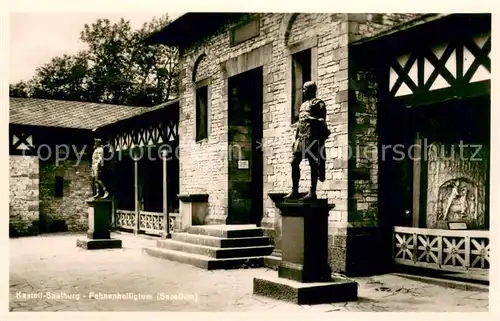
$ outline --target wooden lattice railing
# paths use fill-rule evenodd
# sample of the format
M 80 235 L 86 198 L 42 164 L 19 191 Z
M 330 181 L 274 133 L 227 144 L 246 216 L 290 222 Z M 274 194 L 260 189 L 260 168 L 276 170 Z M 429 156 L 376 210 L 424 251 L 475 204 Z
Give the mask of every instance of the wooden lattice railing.
M 480 269 L 480 270 L 489 269 L 490 261 L 489 231 L 479 230 L 449 230 L 401 227 L 394 227 L 393 239 L 394 243 L 394 259 L 396 263 L 401 264 L 450 271 L 464 271 Z
M 140 211 L 139 220 L 139 226 L 138 230 L 150 234 L 154 234 L 161 235 L 164 230 L 164 222 L 163 213 L 144 211 Z M 133 230 L 135 226 L 136 218 L 136 212 L 128 210 L 122 210 L 118 209 L 116 212 L 116 227 L 129 230 Z M 179 213 L 169 213 L 170 225 L 170 231 L 173 232 L 179 228 Z
M 135 213 L 134 211 L 122 210 L 117 209 L 116 211 L 115 222 L 116 226 L 119 227 L 127 229 L 134 229 L 135 223 Z

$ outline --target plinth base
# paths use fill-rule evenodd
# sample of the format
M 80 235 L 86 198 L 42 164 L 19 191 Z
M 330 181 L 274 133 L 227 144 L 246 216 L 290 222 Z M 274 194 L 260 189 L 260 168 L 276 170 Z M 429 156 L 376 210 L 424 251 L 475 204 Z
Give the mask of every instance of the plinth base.
M 436 224 L 436 228 L 440 229 L 453 230 L 467 230 L 471 224 L 469 224 L 465 221 L 437 221 Z
M 253 294 L 293 303 L 300 305 L 307 305 L 354 301 L 358 300 L 358 284 L 354 281 L 343 279 L 334 279 L 330 282 L 304 283 L 277 277 L 269 277 L 265 278 L 254 278 L 253 287 Z
M 107 249 L 122 248 L 122 240 L 118 239 L 114 239 L 110 238 L 111 239 L 78 239 L 77 242 L 77 247 L 80 247 L 84 249 L 89 250 Z

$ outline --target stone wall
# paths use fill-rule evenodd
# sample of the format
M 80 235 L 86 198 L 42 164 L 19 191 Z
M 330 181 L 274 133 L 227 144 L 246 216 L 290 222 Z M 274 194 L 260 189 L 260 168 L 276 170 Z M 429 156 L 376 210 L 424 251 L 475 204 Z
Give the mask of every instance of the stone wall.
M 380 244 L 377 240 L 379 211 L 378 201 L 378 139 L 377 124 L 378 102 L 378 81 L 374 72 L 357 64 L 350 54 L 349 85 L 348 99 L 349 109 L 348 115 L 349 123 L 348 197 L 348 214 L 346 220 L 338 225 L 333 236 L 332 253 L 332 266 L 335 271 L 354 275 L 363 274 L 367 270 L 373 271 L 381 250 Z
M 9 216 L 10 236 L 30 235 L 38 233 L 39 211 L 39 162 L 37 157 L 33 156 L 15 156 L 11 155 L 9 158 Z
M 382 31 L 418 17 L 423 14 L 411 13 L 356 13 L 354 14 L 348 14 L 349 24 L 349 42 L 356 41 L 368 37 L 373 36 Z
M 379 90 L 384 87 L 377 73 L 377 67 L 365 64 L 362 57 L 355 57 L 349 47 L 348 54 L 348 89 L 344 94 L 348 104 L 347 116 L 348 120 L 348 191 L 347 214 L 345 218 L 331 226 L 331 264 L 334 271 L 355 275 L 377 272 L 384 267 L 382 263 L 377 266 L 374 262 L 381 261 L 389 251 L 383 255 L 380 250 L 388 247 L 381 242 L 381 232 L 379 228 L 378 170 L 379 166 L 377 120 L 379 101 Z M 348 14 L 348 43 L 375 35 L 381 31 L 417 17 L 419 14 Z
M 353 158 L 350 163 L 350 203 L 349 222 L 356 226 L 376 226 L 378 219 L 378 152 L 377 113 L 379 106 L 379 87 L 386 88 L 378 82 L 386 80 L 377 77 L 376 66 L 368 66 L 361 61 L 349 55 L 350 60 L 349 79 L 349 130 L 350 136 L 349 140 Z M 421 14 L 386 13 L 388 14 L 349 14 L 349 42 L 358 40 L 375 35 L 379 32 L 415 18 Z
M 377 97 L 378 89 L 378 83 L 373 71 L 367 70 L 357 70 L 354 63 L 350 71 L 349 117 L 350 121 L 349 136 L 352 157 L 350 161 L 350 175 L 349 179 L 350 191 L 349 195 L 351 199 L 350 205 L 349 222 L 356 226 L 376 226 L 378 213 L 378 199 L 377 195 L 378 187 L 378 146 L 377 117 L 378 101 Z
M 87 160 L 75 161 L 77 160 L 66 160 L 57 165 L 52 161 L 40 162 L 40 231 L 45 232 L 72 231 L 86 231 L 88 228 L 88 214 L 86 200 L 92 196 L 92 182 L 90 166 L 90 162 Z M 57 176 L 63 177 L 63 197 L 57 197 L 54 195 L 55 189 L 55 180 Z
M 287 192 L 291 186 L 290 168 L 291 154 L 291 146 L 295 127 L 291 122 L 291 93 L 290 47 L 313 38 L 317 39 L 313 75 L 318 84 L 318 95 L 327 105 L 328 121 L 332 134 L 327 143 L 327 148 L 347 145 L 347 23 L 345 14 L 287 14 L 273 13 L 259 15 L 260 23 L 260 35 L 234 47 L 229 46 L 228 26 L 222 31 L 184 50 L 181 60 L 182 77 L 181 81 L 182 97 L 180 104 L 180 132 L 181 193 L 206 193 L 210 194 L 209 221 L 214 222 L 225 220 L 228 194 L 227 131 L 227 77 L 226 62 L 265 45 L 271 46 L 271 60 L 263 66 L 264 79 L 263 128 L 264 215 L 263 226 L 273 226 L 275 211 L 273 203 L 266 195 L 270 192 Z M 347 218 L 347 161 L 338 157 L 327 161 L 327 180 L 318 186 L 318 197 L 327 197 L 338 205 L 332 213 L 331 219 L 340 221 Z M 197 79 L 211 77 L 209 113 L 210 120 L 209 135 L 207 140 L 196 143 L 194 139 L 195 109 L 193 74 L 195 63 L 202 54 L 206 55 L 195 72 Z M 302 169 L 301 189 L 305 189 L 309 184 L 309 176 L 307 163 L 303 162 Z

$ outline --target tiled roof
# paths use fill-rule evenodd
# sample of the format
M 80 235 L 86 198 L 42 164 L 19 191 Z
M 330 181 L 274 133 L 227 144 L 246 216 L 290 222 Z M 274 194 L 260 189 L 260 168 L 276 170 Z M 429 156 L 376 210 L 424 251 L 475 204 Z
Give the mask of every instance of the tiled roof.
M 165 108 L 172 106 L 179 103 L 179 98 L 174 98 L 164 103 L 153 106 L 152 107 L 144 108 L 139 112 L 130 116 L 124 117 L 119 120 L 123 120 L 139 116 L 140 115 Z M 109 125 L 112 123 L 109 123 L 105 125 Z M 104 126 L 99 126 L 102 127 Z
M 52 100 L 28 98 L 14 98 L 10 97 L 10 106 L 9 119 L 11 124 L 17 124 L 50 127 L 56 127 L 82 129 L 91 129 L 103 126 L 117 121 L 123 119 L 135 116 L 151 110 L 151 108 L 143 107 L 134 107 L 96 103 L 56 100 Z

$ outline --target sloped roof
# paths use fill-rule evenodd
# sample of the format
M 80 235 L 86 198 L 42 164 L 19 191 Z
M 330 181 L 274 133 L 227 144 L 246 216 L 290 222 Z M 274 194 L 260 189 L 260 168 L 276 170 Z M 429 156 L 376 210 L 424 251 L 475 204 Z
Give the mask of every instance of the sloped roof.
M 355 46 L 376 40 L 383 37 L 389 36 L 393 34 L 411 29 L 425 24 L 431 22 L 445 18 L 450 16 L 454 14 L 430 13 L 428 14 L 421 14 L 414 18 L 404 22 L 382 30 L 369 37 L 365 37 L 359 40 L 355 41 L 350 44 L 351 46 Z
M 10 97 L 9 120 L 11 124 L 16 124 L 37 126 L 82 129 L 92 129 L 113 123 L 119 120 L 132 117 L 152 110 L 151 108 L 143 107 L 135 107 L 97 103 L 79 102 L 74 101 L 54 100 L 27 98 L 16 98 Z
M 145 108 L 144 108 L 136 114 L 124 117 L 118 120 L 123 120 L 132 118 L 140 115 L 169 107 L 178 103 L 179 102 L 179 98 L 175 98 L 168 101 L 151 107 Z M 109 125 L 111 123 L 109 123 L 105 125 Z

